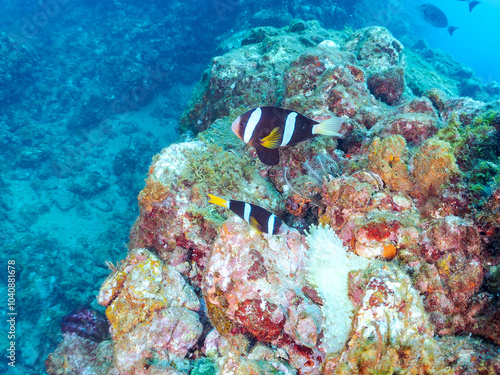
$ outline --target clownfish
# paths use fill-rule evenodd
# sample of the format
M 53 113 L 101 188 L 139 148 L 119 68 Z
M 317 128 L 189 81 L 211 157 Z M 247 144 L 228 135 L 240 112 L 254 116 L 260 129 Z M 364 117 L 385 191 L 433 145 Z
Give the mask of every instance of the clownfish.
M 255 108 L 238 117 L 232 124 L 231 129 L 241 140 L 255 148 L 259 159 L 265 164 L 271 166 L 275 165 L 279 163 L 279 152 L 278 148 L 287 145 L 293 145 L 314 137 L 318 134 L 341 137 L 339 131 L 345 119 L 337 117 L 330 118 L 320 123 L 291 110 L 275 107 L 266 106 Z
M 256 229 L 261 232 L 274 235 L 286 232 L 287 228 L 288 228 L 277 216 L 261 207 L 241 201 L 231 200 L 226 200 L 208 193 L 209 198 L 209 202 L 229 209 Z

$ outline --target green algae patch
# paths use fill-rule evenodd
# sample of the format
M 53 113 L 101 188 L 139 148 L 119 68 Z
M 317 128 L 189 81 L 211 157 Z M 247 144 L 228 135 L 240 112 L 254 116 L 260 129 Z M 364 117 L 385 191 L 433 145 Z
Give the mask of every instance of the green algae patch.
M 193 363 L 193 366 L 191 370 L 190 375 L 215 375 L 219 372 L 218 371 L 216 364 L 210 359 L 206 358 L 200 358 Z
M 455 155 L 459 164 L 469 167 L 476 163 L 476 159 L 482 159 L 494 162 L 498 162 L 499 152 L 498 145 L 500 141 L 500 135 L 494 125 L 499 115 L 497 111 L 491 110 L 483 114 L 476 116 L 473 120 L 471 124 L 463 125 L 456 114 L 450 118 L 447 125 L 436 134 L 436 138 L 449 142 L 455 151 Z
M 184 155 L 186 159 L 178 183 L 191 188 L 194 201 L 198 202 L 204 200 L 208 193 L 214 194 L 225 198 L 246 201 L 259 202 L 261 198 L 269 199 L 276 201 L 277 197 L 275 191 L 270 182 L 259 175 L 255 160 L 248 153 L 248 148 L 231 130 L 231 125 L 235 118 L 248 111 L 249 107 L 242 106 L 231 110 L 227 116 L 217 120 L 206 130 L 198 134 L 197 139 L 201 140 L 202 147 L 194 148 Z M 210 204 L 208 205 L 194 205 L 190 207 L 189 212 L 195 215 L 199 215 L 220 226 L 227 218 L 227 211 Z
M 220 195 L 227 199 L 229 194 L 236 199 L 240 200 L 243 198 L 238 197 L 240 191 L 244 189 L 244 185 L 250 185 L 255 178 L 256 173 L 251 159 L 249 156 L 226 150 L 220 145 L 212 143 L 208 143 L 205 151 L 186 154 L 186 163 L 179 182 L 184 185 L 191 186 L 191 190 L 195 201 L 203 201 L 209 192 L 216 195 Z M 217 225 L 221 225 L 227 218 L 227 212 L 219 209 L 212 205 L 208 204 L 206 205 L 191 205 L 188 211 L 193 214 L 201 216 Z
M 450 118 L 447 125 L 436 134 L 437 138 L 448 142 L 452 147 L 457 163 L 467 182 L 469 191 L 476 197 L 476 204 L 482 204 L 484 200 L 500 183 L 500 150 L 497 144 L 500 144 L 500 134 L 497 127 L 498 120 L 500 116 L 500 112 L 493 110 L 489 110 L 474 117 L 471 123 L 464 126 L 456 115 Z
M 253 164 L 249 156 L 236 154 L 233 152 L 224 150 L 222 147 L 216 144 L 208 144 L 206 151 L 186 154 L 187 164 L 180 180 L 181 183 L 195 183 L 202 193 L 213 191 L 221 191 L 225 190 L 234 191 L 241 189 L 241 185 L 250 181 L 255 172 Z
M 251 109 L 250 107 L 240 106 L 230 110 L 228 116 L 216 120 L 204 131 L 198 134 L 198 138 L 208 145 L 212 144 L 216 144 L 225 149 L 231 149 L 242 150 L 246 145 L 232 132 L 231 127 L 233 121 L 239 116 Z

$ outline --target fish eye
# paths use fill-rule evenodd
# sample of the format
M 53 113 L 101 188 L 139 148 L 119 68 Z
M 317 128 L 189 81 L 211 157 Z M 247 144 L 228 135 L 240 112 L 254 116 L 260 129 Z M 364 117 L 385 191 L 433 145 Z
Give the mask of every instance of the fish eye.
M 240 122 L 240 127 L 243 127 L 245 125 L 244 122 Z

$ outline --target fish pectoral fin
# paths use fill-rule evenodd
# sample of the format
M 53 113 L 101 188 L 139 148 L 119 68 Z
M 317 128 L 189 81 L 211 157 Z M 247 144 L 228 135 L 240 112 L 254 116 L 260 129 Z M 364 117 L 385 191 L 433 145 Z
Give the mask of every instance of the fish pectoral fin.
M 282 135 L 279 127 L 275 127 L 271 132 L 270 134 L 265 137 L 260 139 L 260 145 L 261 145 L 266 148 L 271 149 L 275 149 L 279 147 L 280 145 L 280 141 L 282 137 Z
M 258 231 L 261 232 L 262 232 L 262 227 L 258 222 L 252 215 L 249 219 L 249 224 Z
M 224 199 L 213 195 L 212 194 L 208 194 L 209 198 L 209 203 L 215 204 L 223 207 L 228 208 L 228 204 L 227 200 Z
M 339 117 L 332 117 L 313 126 L 312 133 L 315 134 L 319 134 L 324 135 L 341 137 L 342 136 L 339 132 L 343 123 L 344 123 L 344 119 Z
M 256 149 L 259 160 L 263 163 L 269 166 L 273 166 L 278 164 L 279 162 L 279 150 L 277 149 L 270 149 L 263 147 L 259 145 Z

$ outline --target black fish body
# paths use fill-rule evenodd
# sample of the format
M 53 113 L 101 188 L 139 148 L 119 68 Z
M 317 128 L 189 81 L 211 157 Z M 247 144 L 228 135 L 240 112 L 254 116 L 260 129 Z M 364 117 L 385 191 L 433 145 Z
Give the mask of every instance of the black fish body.
M 298 113 L 290 110 L 276 107 L 265 106 L 255 108 L 238 117 L 232 124 L 232 130 L 241 140 L 255 148 L 260 159 L 264 164 L 271 165 L 276 165 L 279 161 L 279 153 L 278 148 L 289 145 L 293 145 L 314 137 L 319 134 L 341 136 L 338 132 L 343 122 L 341 118 L 333 117 L 320 123 Z
M 275 234 L 284 233 L 288 227 L 275 215 L 261 207 L 245 202 L 234 200 L 226 200 L 208 193 L 210 199 L 209 202 L 229 209 L 256 229 L 262 232 L 273 235 Z
M 319 123 L 296 112 L 286 109 L 275 107 L 258 107 L 247 112 L 239 117 L 238 126 L 239 124 L 238 134 L 241 134 L 241 139 L 251 146 L 255 147 L 260 144 L 260 140 L 268 136 L 274 129 L 278 128 L 277 132 L 282 134 L 278 147 L 295 144 L 315 136 L 312 132 L 312 127 Z M 287 127 L 290 131 L 288 133 L 289 137 L 284 134 Z

